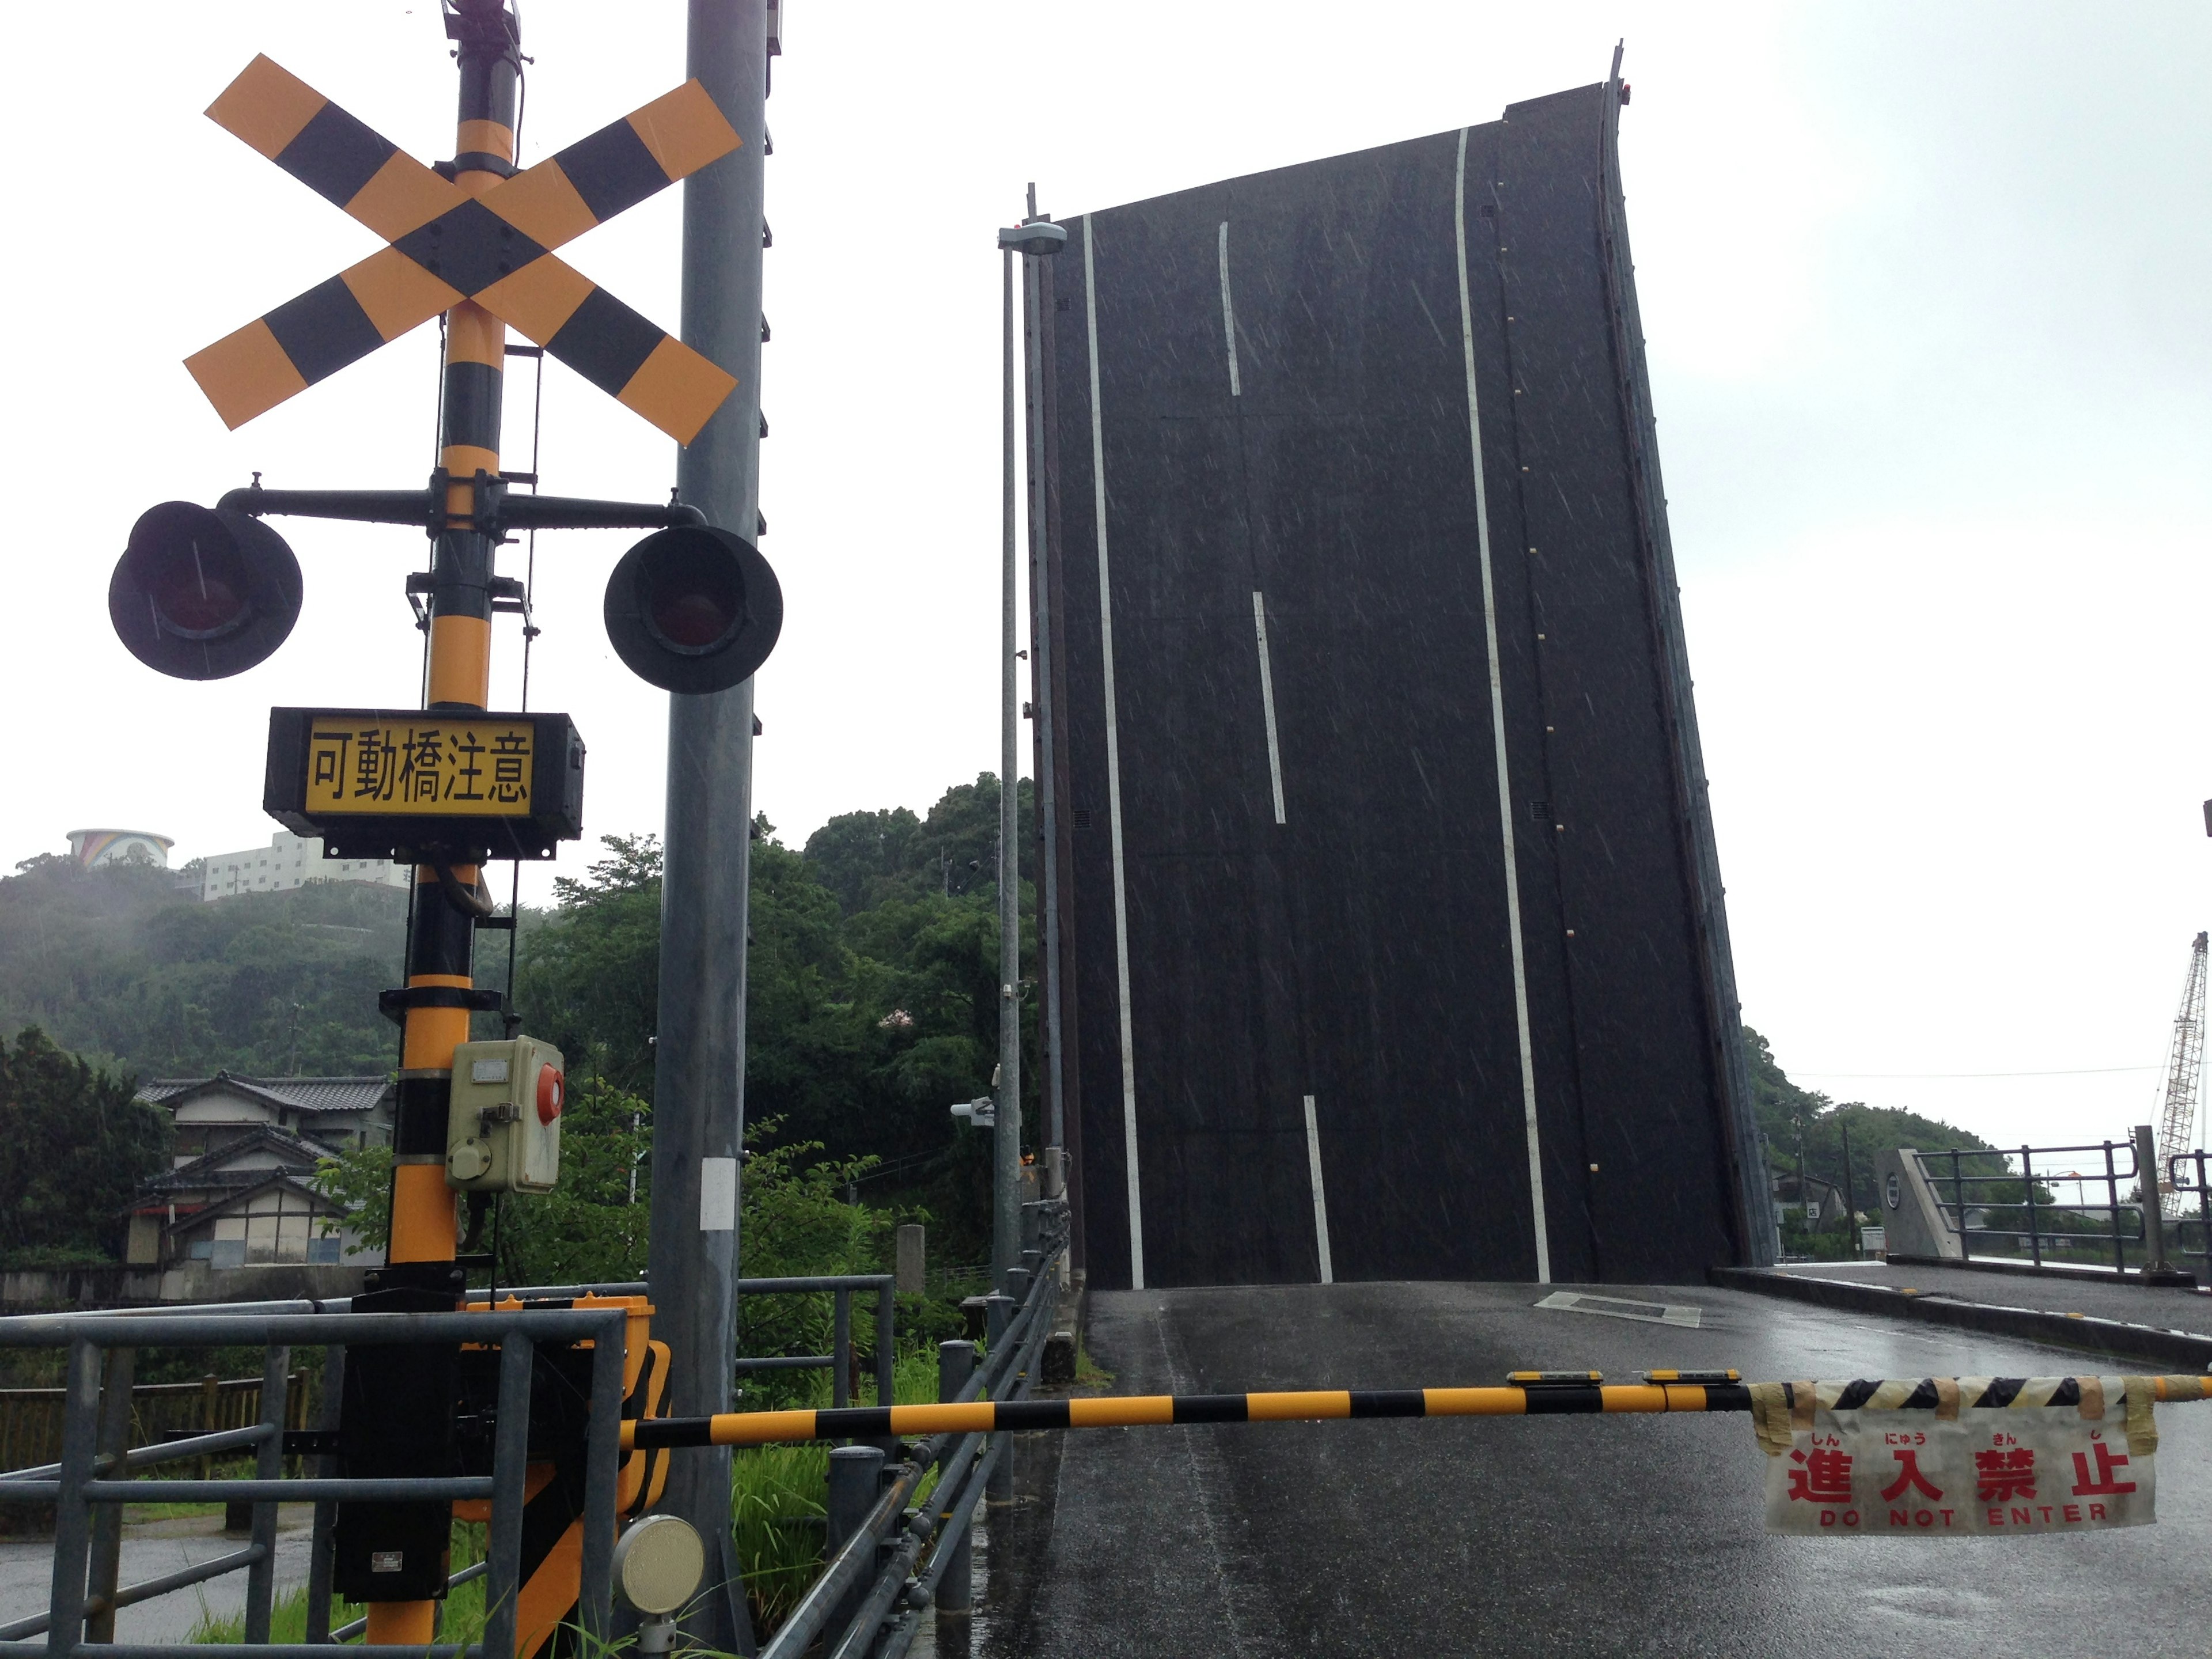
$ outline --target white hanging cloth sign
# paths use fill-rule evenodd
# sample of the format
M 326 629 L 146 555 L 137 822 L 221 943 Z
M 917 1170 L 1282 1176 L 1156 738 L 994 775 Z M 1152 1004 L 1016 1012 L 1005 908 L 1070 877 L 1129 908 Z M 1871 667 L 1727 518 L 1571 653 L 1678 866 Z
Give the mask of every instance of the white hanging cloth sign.
M 2063 1533 L 2150 1524 L 2154 1521 L 2156 1378 L 1935 1378 L 1753 1385 L 1754 1426 L 1766 1461 L 1766 1530 L 1778 1535 L 1944 1537 Z M 2197 1394 L 2197 1378 L 2185 1378 L 2190 1396 Z

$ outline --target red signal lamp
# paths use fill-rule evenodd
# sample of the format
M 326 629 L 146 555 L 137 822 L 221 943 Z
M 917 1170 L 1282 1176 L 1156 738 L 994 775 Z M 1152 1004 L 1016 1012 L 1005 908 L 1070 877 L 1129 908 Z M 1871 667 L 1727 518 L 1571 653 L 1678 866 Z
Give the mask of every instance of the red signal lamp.
M 631 548 L 614 570 L 605 597 L 605 620 L 611 642 L 624 664 L 648 683 L 669 691 L 696 695 L 726 690 L 750 677 L 768 658 L 780 634 L 783 607 L 780 585 L 768 562 L 753 545 L 732 532 L 707 526 L 683 525 L 659 531 Z
M 123 644 L 141 663 L 172 677 L 203 681 L 234 676 L 264 661 L 283 643 L 298 618 L 304 589 L 298 560 L 283 539 L 260 520 L 245 514 L 171 501 L 149 508 L 137 521 L 111 580 L 108 599 L 112 623 Z

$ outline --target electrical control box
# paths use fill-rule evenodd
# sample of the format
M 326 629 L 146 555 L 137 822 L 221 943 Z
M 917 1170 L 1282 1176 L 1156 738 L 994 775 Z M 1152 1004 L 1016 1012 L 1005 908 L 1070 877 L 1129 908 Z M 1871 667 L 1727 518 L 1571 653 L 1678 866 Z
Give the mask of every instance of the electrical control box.
M 512 1040 L 463 1043 L 454 1052 L 447 1135 L 447 1174 L 449 1186 L 472 1191 L 546 1193 L 555 1188 L 559 1174 L 560 1117 L 566 1103 L 562 1054 L 543 1041 L 521 1036 Z

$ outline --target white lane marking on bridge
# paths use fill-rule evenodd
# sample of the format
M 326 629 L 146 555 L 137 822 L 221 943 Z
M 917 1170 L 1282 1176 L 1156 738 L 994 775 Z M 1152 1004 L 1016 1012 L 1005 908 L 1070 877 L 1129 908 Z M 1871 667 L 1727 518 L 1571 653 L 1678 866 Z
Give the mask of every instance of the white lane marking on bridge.
M 1580 1313 L 1692 1328 L 1701 1327 L 1701 1309 L 1695 1305 L 1660 1304 L 1563 1291 L 1555 1292 L 1534 1304 L 1537 1309 Z
M 1272 786 L 1274 821 L 1279 826 L 1286 823 L 1284 791 L 1279 748 L 1277 720 L 1272 690 L 1271 660 L 1263 593 L 1255 590 L 1252 595 L 1268 761 Z
M 1241 382 L 1231 291 L 1227 247 L 1229 228 L 1227 222 L 1222 222 L 1219 227 L 1218 246 L 1222 307 L 1230 385 L 1232 396 L 1241 396 Z
M 1317 1243 L 1320 1283 L 1326 1285 L 1334 1283 L 1330 1243 L 1315 1097 L 1310 1094 L 1304 1097 L 1304 1121 Z
M 1100 376 L 1091 216 L 1084 215 L 1084 258 L 1096 533 L 1097 556 L 1111 862 L 1112 866 L 1127 1194 L 1132 1288 L 1142 1290 L 1146 1285 L 1138 1147 L 1123 829 L 1120 785 L 1111 592 L 1100 400 Z
M 1480 564 L 1505 883 L 1505 893 L 1521 1070 L 1528 1179 L 1530 1183 L 1537 1283 L 1551 1283 L 1528 992 L 1522 938 L 1492 574 L 1492 565 L 1467 259 L 1465 195 L 1468 130 L 1460 130 L 1455 187 L 1455 237 L 1462 346 L 1470 428 Z

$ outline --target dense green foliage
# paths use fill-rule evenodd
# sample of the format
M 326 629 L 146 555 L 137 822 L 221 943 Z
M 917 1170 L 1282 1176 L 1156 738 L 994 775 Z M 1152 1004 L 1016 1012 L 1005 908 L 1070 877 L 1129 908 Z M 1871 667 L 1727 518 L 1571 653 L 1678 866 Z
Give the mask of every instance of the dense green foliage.
M 985 1139 L 950 1116 L 950 1105 L 988 1091 L 997 1058 L 998 984 L 995 860 L 998 780 L 988 775 L 948 791 L 925 820 L 903 809 L 834 817 L 795 852 L 761 818 L 751 848 L 746 1091 L 749 1120 L 775 1119 L 791 1142 L 817 1144 L 831 1164 L 853 1167 L 844 1178 L 878 1206 L 928 1212 L 936 1259 L 975 1262 L 987 1255 L 988 1151 Z M 516 997 L 527 1027 L 559 1045 L 577 1076 L 649 1097 L 657 992 L 661 857 L 653 838 L 611 838 L 584 877 L 559 883 L 555 912 L 522 935 Z M 1035 1098 L 1034 1036 L 1024 1060 L 1024 1091 Z M 1029 789 L 1019 794 L 1027 848 Z M 1025 882 L 1022 906 L 1028 918 L 1034 892 Z
M 1803 1089 L 1789 1079 L 1762 1034 L 1746 1025 L 1744 1035 L 1757 1119 L 1771 1170 L 1793 1179 L 1801 1170 L 1809 1179 L 1849 1188 L 1854 1209 L 1873 1218 L 1875 1153 L 1903 1146 L 1926 1152 L 1959 1148 L 1987 1148 L 1990 1143 L 1955 1126 L 1902 1109 L 1874 1108 L 1857 1102 L 1837 1103 L 1824 1093 Z M 1838 1212 L 1826 1218 L 1822 1231 L 1833 1236 L 1826 1240 L 1808 1239 L 1796 1224 L 1784 1225 L 1784 1249 L 1835 1255 L 1850 1243 L 1845 1218 Z M 1844 1155 L 1848 1139 L 1849 1170 Z
M 102 1251 L 113 1251 L 127 1225 L 126 1207 L 137 1183 L 165 1164 L 170 1127 L 167 1113 L 136 1102 L 134 1082 L 98 1069 L 59 1048 L 33 1025 L 18 1035 L 12 1048 L 0 1036 L 0 1259 L 16 1265 L 100 1258 Z
M 206 1075 L 223 1067 L 245 1074 L 360 1074 L 387 1071 L 396 1057 L 393 1029 L 376 1013 L 376 993 L 389 984 L 402 949 L 407 896 L 395 890 L 358 884 L 325 884 L 207 903 L 174 886 L 170 872 L 127 866 L 84 871 L 68 857 L 32 859 L 0 884 L 0 1036 L 37 1024 L 63 1047 L 137 1077 Z

